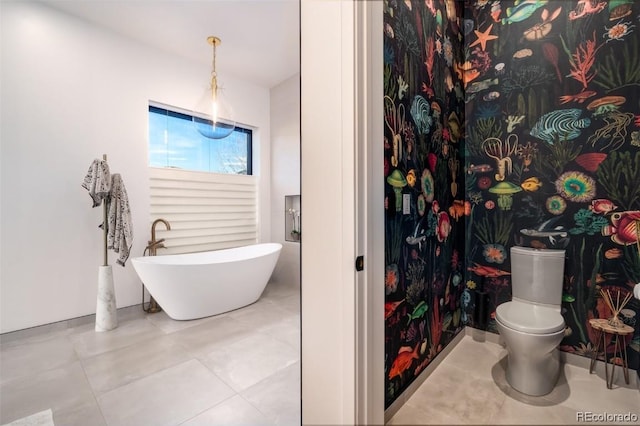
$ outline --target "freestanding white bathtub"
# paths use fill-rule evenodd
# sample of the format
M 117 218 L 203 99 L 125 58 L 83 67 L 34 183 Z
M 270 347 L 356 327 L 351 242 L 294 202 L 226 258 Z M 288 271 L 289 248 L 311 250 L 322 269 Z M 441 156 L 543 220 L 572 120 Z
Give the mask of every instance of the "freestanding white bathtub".
M 170 318 L 177 320 L 190 320 L 214 315 L 243 307 L 257 301 L 264 289 L 274 269 L 282 247 L 278 242 L 260 244 L 216 251 L 173 255 L 155 256 L 133 258 L 132 263 L 136 272 L 148 290 Z

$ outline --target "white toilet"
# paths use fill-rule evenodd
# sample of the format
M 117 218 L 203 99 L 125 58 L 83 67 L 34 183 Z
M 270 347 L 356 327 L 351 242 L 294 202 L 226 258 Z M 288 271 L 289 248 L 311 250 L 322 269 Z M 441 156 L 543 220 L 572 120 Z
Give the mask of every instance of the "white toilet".
M 565 250 L 536 249 L 521 247 L 511 247 L 512 301 L 499 305 L 496 310 L 496 320 L 498 331 L 504 339 L 508 353 L 508 363 L 506 378 L 511 387 L 524 394 L 535 396 L 545 395 L 552 391 L 558 379 L 560 368 L 558 346 L 564 335 L 565 323 L 561 313 L 561 307 Z

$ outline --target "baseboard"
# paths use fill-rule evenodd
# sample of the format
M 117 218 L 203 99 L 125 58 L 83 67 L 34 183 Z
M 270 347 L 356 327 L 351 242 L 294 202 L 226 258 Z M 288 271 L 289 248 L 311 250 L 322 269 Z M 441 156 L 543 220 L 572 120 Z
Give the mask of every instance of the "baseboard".
M 19 339 L 30 338 L 62 331 L 78 327 L 95 322 L 95 314 L 94 314 L 63 320 L 51 323 L 0 334 L 0 344 L 5 343 Z M 140 304 L 130 306 L 117 309 L 119 319 L 138 312 L 143 312 Z
M 479 329 L 474 328 L 466 325 L 465 330 L 465 335 L 470 337 L 479 342 L 487 342 L 499 345 L 504 347 L 505 345 L 502 337 L 498 334 Z
M 462 339 L 465 335 L 465 330 L 463 329 L 444 347 L 428 365 L 400 395 L 395 400 L 385 411 L 385 425 L 397 412 L 409 399 L 425 381 L 453 349 Z

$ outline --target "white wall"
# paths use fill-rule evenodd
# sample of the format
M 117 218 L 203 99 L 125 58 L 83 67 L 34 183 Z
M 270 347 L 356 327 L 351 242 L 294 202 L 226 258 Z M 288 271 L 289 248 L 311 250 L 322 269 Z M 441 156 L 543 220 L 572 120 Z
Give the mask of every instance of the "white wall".
M 131 256 L 140 256 L 149 236 L 149 199 L 147 157 L 147 107 L 150 100 L 189 109 L 195 103 L 208 83 L 209 66 L 191 63 L 108 32 L 37 3 L 27 2 L 1 2 L 1 75 L 2 99 L 0 125 L 1 188 L 0 239 L 0 333 L 95 313 L 97 271 L 102 259 L 102 238 L 97 226 L 101 221 L 101 209 L 91 209 L 90 198 L 80 185 L 91 161 L 107 153 L 112 172 L 122 173 L 131 204 L 135 240 Z M 270 241 L 270 155 L 269 90 L 221 76 L 237 115 L 236 121 L 255 126 L 254 172 L 260 176 L 260 241 Z M 140 303 L 140 283 L 129 261 L 126 267 L 113 266 L 118 308 Z M 114 265 L 116 256 L 110 253 L 110 263 Z
M 286 241 L 285 234 L 285 195 L 293 195 L 300 194 L 300 75 L 298 73 L 271 89 L 270 99 L 271 125 L 271 229 L 272 241 L 283 243 L 283 249 L 272 277 L 273 281 L 289 286 L 300 286 L 300 243 Z

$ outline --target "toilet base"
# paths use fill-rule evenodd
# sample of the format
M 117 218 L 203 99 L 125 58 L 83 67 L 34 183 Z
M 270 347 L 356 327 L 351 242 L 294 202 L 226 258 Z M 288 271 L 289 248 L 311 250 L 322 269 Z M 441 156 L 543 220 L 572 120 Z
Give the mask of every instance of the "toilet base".
M 551 392 L 557 383 L 560 371 L 560 359 L 559 350 L 556 348 L 549 354 L 541 359 L 533 360 L 526 355 L 514 356 L 510 351 L 508 355 L 508 364 L 506 374 L 507 381 L 511 387 L 521 393 L 531 396 L 542 396 Z
M 496 323 L 499 333 L 503 337 L 508 352 L 506 378 L 510 386 L 521 393 L 532 396 L 541 396 L 550 393 L 556 385 L 560 371 L 560 355 L 558 347 L 564 335 L 564 330 L 544 335 L 534 335 L 521 332 L 507 327 L 496 317 Z

